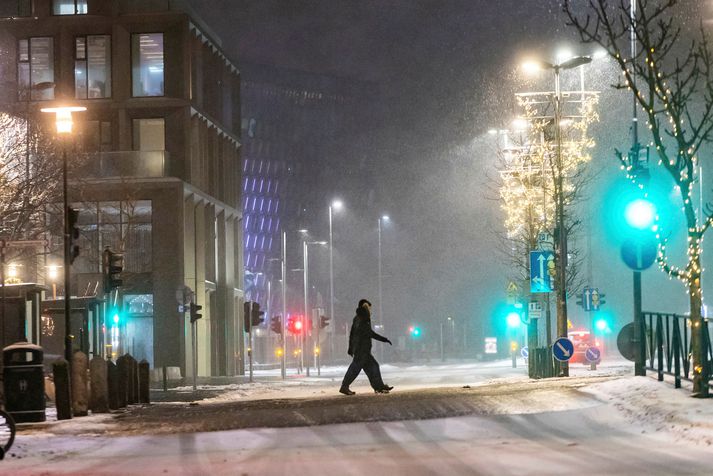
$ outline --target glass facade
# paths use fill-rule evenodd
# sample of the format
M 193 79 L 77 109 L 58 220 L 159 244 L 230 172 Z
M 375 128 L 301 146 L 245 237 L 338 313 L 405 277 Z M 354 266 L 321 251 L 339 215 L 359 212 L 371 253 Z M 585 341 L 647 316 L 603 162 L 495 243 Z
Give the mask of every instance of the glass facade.
M 92 35 L 94 36 L 79 37 L 75 38 L 75 98 L 82 99 L 107 98 L 111 97 L 111 37 L 107 35 Z
M 55 15 L 68 15 L 87 14 L 87 0 L 53 0 L 52 5 L 52 13 Z
M 80 245 L 82 251 L 72 267 L 79 273 L 101 273 L 101 261 L 102 251 L 107 247 L 124 254 L 124 271 L 128 273 L 147 273 L 152 271 L 152 203 L 148 200 L 137 200 L 133 201 L 118 201 L 75 204 L 75 208 L 79 209 Z
M 164 96 L 164 39 L 162 33 L 147 33 L 145 34 L 132 34 L 132 96 L 137 97 Z
M 54 100 L 54 40 L 50 37 L 35 37 L 18 41 L 18 94 L 20 100 L 25 101 L 29 99 L 34 100 Z

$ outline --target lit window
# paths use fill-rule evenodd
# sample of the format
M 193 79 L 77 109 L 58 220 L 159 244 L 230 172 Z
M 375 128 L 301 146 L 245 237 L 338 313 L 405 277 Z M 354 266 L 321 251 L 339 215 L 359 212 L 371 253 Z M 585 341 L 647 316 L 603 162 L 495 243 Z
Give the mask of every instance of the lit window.
M 82 99 L 107 98 L 111 97 L 111 37 L 107 35 L 95 35 L 97 36 L 76 37 L 75 42 L 75 98 Z
M 20 100 L 54 100 L 54 47 L 53 38 L 49 37 L 38 37 L 19 40 L 18 45 L 18 93 Z
M 162 32 L 152 34 L 136 34 L 132 35 L 132 67 L 133 97 L 164 96 L 164 40 Z
M 87 14 L 87 0 L 53 0 L 53 15 L 72 15 Z

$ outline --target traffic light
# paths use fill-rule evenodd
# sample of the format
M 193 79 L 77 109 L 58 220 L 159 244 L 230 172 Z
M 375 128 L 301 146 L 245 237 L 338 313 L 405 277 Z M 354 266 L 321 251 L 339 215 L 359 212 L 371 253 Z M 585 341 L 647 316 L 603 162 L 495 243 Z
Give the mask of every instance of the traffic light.
M 655 222 L 656 216 L 656 209 L 654 205 L 651 201 L 640 198 L 632 201 L 626 205 L 624 212 L 625 219 L 628 225 L 638 230 L 642 230 L 651 229 Z
M 521 316 L 518 312 L 513 310 L 506 315 L 506 321 L 508 328 L 514 329 L 515 328 L 519 327 L 521 322 Z
M 325 316 L 320 316 L 320 329 L 324 329 L 325 328 L 329 325 L 329 320 L 332 318 Z
M 251 327 L 259 326 L 264 320 L 263 316 L 265 311 L 260 311 L 260 304 L 256 302 L 253 302 L 251 314 Z
M 299 315 L 290 315 L 287 321 L 287 328 L 290 333 L 294 335 L 298 335 L 302 333 L 304 325 L 303 324 L 303 316 Z
M 202 310 L 202 306 L 197 304 L 191 301 L 190 306 L 190 322 L 193 323 L 202 318 L 202 314 L 199 313 L 200 310 Z
M 110 327 L 116 327 L 120 325 L 121 323 L 121 313 L 120 309 L 116 307 L 113 307 L 109 309 L 109 317 L 110 315 L 109 323 Z
M 80 235 L 80 231 L 77 225 L 79 213 L 79 211 L 70 207 L 67 209 L 67 216 L 69 232 L 69 251 L 70 249 L 69 259 L 71 265 L 80 253 L 79 249 L 78 240 Z
M 250 333 L 253 326 L 259 326 L 263 322 L 263 318 L 264 312 L 260 310 L 260 304 L 256 302 L 248 301 L 244 303 L 244 310 L 243 314 L 244 324 L 244 331 Z
M 409 333 L 412 338 L 416 339 L 421 337 L 422 333 L 420 327 L 416 326 L 411 326 L 409 329 Z
M 102 257 L 102 270 L 104 285 L 104 293 L 110 293 L 115 289 L 120 287 L 124 284 L 120 274 L 123 272 L 123 255 L 112 252 L 108 247 L 104 251 Z
M 272 316 L 270 323 L 270 328 L 274 333 L 278 334 L 282 334 L 282 317 L 279 315 L 274 315 L 276 316 Z
M 510 344 L 510 349 L 513 353 L 517 351 L 518 349 L 518 343 L 515 341 L 511 341 Z

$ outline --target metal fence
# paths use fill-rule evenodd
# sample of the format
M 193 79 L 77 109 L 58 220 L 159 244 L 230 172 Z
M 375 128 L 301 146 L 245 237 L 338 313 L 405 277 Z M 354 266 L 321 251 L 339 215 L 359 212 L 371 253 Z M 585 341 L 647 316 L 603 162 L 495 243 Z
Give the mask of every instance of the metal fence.
M 663 381 L 665 374 L 674 377 L 676 389 L 681 387 L 681 379 L 691 380 L 691 330 L 688 316 L 664 313 L 643 312 L 646 335 L 647 349 L 646 369 L 657 372 L 659 381 Z M 704 363 L 710 370 L 710 364 L 713 359 L 713 346 L 711 340 L 713 320 L 704 318 L 704 327 L 703 344 L 705 348 L 706 362 Z

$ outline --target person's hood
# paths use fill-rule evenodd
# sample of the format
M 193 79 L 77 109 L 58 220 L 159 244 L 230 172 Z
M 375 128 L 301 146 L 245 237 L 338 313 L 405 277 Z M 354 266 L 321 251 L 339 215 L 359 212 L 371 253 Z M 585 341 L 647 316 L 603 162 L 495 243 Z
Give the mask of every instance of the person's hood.
M 356 314 L 357 316 L 369 319 L 370 317 L 370 313 L 368 309 L 362 306 L 361 306 L 356 309 Z

